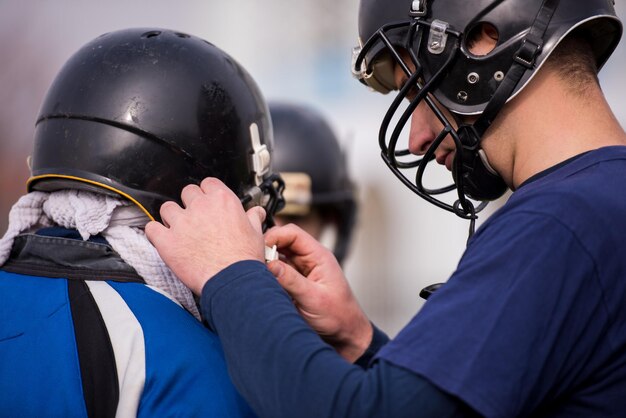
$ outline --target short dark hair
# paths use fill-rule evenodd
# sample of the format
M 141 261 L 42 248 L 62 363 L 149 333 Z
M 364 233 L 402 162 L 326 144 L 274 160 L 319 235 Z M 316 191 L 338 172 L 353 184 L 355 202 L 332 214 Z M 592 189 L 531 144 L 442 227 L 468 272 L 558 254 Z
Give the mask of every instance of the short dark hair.
M 578 34 L 574 33 L 562 40 L 546 61 L 544 66 L 557 72 L 561 79 L 567 83 L 573 93 L 577 95 L 584 95 L 591 84 L 599 87 L 598 73 L 598 69 L 595 55 L 587 38 L 583 33 Z

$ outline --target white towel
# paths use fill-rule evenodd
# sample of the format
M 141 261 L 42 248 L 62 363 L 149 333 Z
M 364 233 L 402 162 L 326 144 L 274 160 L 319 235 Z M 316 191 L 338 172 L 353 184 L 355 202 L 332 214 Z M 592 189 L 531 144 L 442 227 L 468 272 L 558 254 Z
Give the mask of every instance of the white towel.
M 162 260 L 156 250 L 146 238 L 143 228 L 149 219 L 138 207 L 123 199 L 81 190 L 62 190 L 50 193 L 32 192 L 21 197 L 11 210 L 9 216 L 9 226 L 4 236 L 0 241 L 0 267 L 8 259 L 15 237 L 22 233 L 35 231 L 41 228 L 55 225 L 77 230 L 84 240 L 88 240 L 90 236 L 101 234 L 126 263 L 133 267 L 146 283 L 161 290 L 183 306 L 199 320 L 202 320 L 192 292 L 175 276 Z

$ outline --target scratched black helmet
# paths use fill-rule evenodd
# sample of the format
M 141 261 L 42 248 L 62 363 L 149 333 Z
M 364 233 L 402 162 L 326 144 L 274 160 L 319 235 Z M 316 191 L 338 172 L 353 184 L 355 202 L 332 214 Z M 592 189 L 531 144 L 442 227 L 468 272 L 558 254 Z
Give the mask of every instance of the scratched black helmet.
M 408 80 L 395 98 L 381 125 L 379 141 L 384 161 L 397 176 L 415 193 L 429 201 L 464 218 L 475 219 L 475 213 L 484 207 L 486 201 L 496 199 L 506 191 L 506 184 L 489 165 L 480 146 L 480 140 L 505 103 L 519 93 L 528 83 L 561 41 L 574 32 L 588 41 L 595 56 L 597 67 L 601 68 L 616 47 L 622 34 L 622 25 L 616 16 L 613 0 L 361 0 L 359 16 L 359 44 L 353 55 L 353 73 L 361 82 L 382 93 L 395 89 L 394 66 L 400 65 Z M 407 160 L 408 149 L 397 149 L 398 135 L 420 102 L 426 102 L 445 127 L 420 160 Z M 433 159 L 435 150 L 449 133 L 456 145 L 455 160 L 452 165 L 453 184 L 440 188 L 426 188 L 423 183 L 423 176 L 428 163 Z M 483 56 L 473 55 L 469 46 L 477 30 L 486 26 L 496 33 L 497 41 L 494 48 Z M 446 203 L 437 195 L 456 190 L 455 204 Z M 402 113 L 400 104 L 410 91 L 410 103 Z M 414 169 L 415 177 L 411 179 L 399 170 Z M 475 116 L 474 123 L 463 122 L 469 114 Z M 412 66 L 402 63 L 402 57 L 408 55 Z M 389 134 L 392 120 L 398 121 Z M 442 112 L 437 106 L 442 107 L 449 112 Z M 452 114 L 452 121 L 445 113 Z
M 205 40 L 180 32 L 165 29 L 137 28 L 107 33 L 86 44 L 67 61 L 52 84 L 45 98 L 36 123 L 29 190 L 51 191 L 68 188 L 85 189 L 120 195 L 135 203 L 152 219 L 160 220 L 159 208 L 167 200 L 180 201 L 180 191 L 189 183 L 199 184 L 206 176 L 218 177 L 238 195 L 246 206 L 264 205 L 270 215 L 281 205 L 282 180 L 271 171 L 272 132 L 266 103 L 253 79 L 231 56 Z
M 320 112 L 308 105 L 283 102 L 270 102 L 269 107 L 274 130 L 275 150 L 273 158 L 274 168 L 285 181 L 285 207 L 277 215 L 299 217 L 308 215 L 312 210 L 316 210 L 321 216 L 323 222 L 336 228 L 336 235 L 332 249 L 340 264 L 348 252 L 356 216 L 357 208 L 354 185 L 349 175 L 345 157 L 337 138 L 331 126 Z

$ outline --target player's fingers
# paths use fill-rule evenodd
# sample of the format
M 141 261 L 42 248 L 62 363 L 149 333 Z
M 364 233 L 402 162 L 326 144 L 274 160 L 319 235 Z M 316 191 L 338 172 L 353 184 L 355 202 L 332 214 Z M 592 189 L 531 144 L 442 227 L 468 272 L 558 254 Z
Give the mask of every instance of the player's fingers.
M 181 197 L 183 204 L 187 209 L 195 199 L 202 196 L 204 194 L 201 188 L 197 185 L 193 184 L 189 184 L 183 188 L 181 193 Z
M 200 185 L 200 187 L 205 194 L 208 194 L 218 190 L 227 191 L 234 194 L 222 181 L 217 178 L 213 177 L 208 177 L 203 179 Z
M 163 224 L 167 226 L 171 226 L 175 224 L 177 219 L 182 215 L 184 210 L 175 202 L 171 201 L 167 201 L 162 205 L 160 209 L 160 213 Z
M 308 293 L 312 283 L 307 280 L 307 278 L 302 275 L 292 267 L 278 260 L 268 262 L 267 266 L 271 273 L 276 277 L 278 282 L 293 299 L 297 302 Z
M 299 227 L 293 224 L 288 224 L 281 227 L 274 227 L 265 232 L 265 242 L 270 246 L 275 245 L 280 249 L 287 249 L 295 255 L 306 255 L 317 251 L 321 251 L 324 249 L 318 241 Z
M 254 229 L 261 235 L 263 233 L 262 228 L 263 223 L 266 217 L 265 209 L 259 206 L 256 206 L 249 209 L 246 213 L 247 216 Z
M 166 239 L 167 232 L 167 228 L 159 222 L 154 221 L 150 221 L 145 227 L 145 232 L 146 236 L 151 243 L 155 246 L 160 243 Z
M 219 179 L 212 177 L 207 177 L 201 182 L 200 187 L 205 195 L 209 195 L 212 202 L 219 202 L 218 204 L 223 207 L 229 207 L 229 210 L 235 210 L 235 206 L 239 208 L 236 210 L 243 210 L 240 198 L 228 187 Z

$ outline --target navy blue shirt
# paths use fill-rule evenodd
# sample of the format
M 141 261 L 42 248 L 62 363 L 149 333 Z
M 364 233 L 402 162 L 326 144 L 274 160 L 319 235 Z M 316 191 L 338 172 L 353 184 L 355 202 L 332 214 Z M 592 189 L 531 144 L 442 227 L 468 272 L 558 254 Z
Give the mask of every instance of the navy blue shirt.
M 528 182 L 515 192 L 506 205 L 486 222 L 471 240 L 458 268 L 446 284 L 434 294 L 398 337 L 382 349 L 378 357 L 422 375 L 441 389 L 462 399 L 483 415 L 492 417 L 535 416 L 565 417 L 582 416 L 623 417 L 626 392 L 626 186 L 626 147 L 607 147 L 586 154 Z
M 363 416 L 470 416 L 476 412 L 489 417 L 547 416 L 624 417 L 623 400 L 626 393 L 626 192 L 626 147 L 608 147 L 588 153 L 544 173 L 517 190 L 503 208 L 495 214 L 477 231 L 453 276 L 430 299 L 398 337 L 383 347 L 368 370 L 345 362 L 302 321 L 287 296 L 261 263 L 249 261 L 234 264 L 209 281 L 203 290 L 202 301 L 203 314 L 222 341 L 234 383 L 260 416 Z

